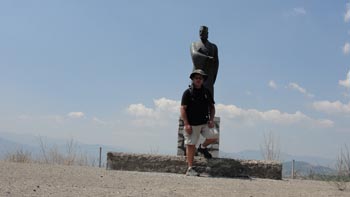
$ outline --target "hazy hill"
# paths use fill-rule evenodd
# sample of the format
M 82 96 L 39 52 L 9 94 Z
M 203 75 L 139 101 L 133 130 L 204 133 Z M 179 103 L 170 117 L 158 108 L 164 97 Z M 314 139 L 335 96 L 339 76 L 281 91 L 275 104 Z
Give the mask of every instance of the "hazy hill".
M 295 171 L 297 176 L 308 176 L 314 174 L 330 175 L 335 173 L 335 170 L 331 168 L 335 162 L 329 159 L 312 156 L 295 156 L 285 153 L 281 153 L 281 158 L 283 171 L 282 172 L 283 177 L 289 177 L 291 174 L 292 160 L 295 160 Z M 261 152 L 252 150 L 247 150 L 239 152 L 235 153 L 220 152 L 220 157 L 234 158 L 239 159 L 248 159 L 259 160 L 263 159 Z
M 328 167 L 317 165 L 313 165 L 306 162 L 300 161 L 295 161 L 295 165 L 294 167 L 296 176 L 300 176 L 319 175 L 332 175 L 336 173 L 337 172 L 333 169 Z M 293 161 L 288 161 L 290 162 L 284 162 L 283 165 L 282 175 L 283 177 L 287 177 L 291 176 L 292 162 Z
M 335 160 L 320 157 L 312 156 L 305 156 L 293 155 L 285 153 L 281 153 L 280 156 L 280 160 L 283 162 L 288 162 L 293 160 L 298 161 L 303 161 L 309 163 L 313 165 L 330 166 L 334 166 L 335 162 Z M 261 151 L 255 150 L 244 150 L 246 151 L 242 151 L 234 153 L 229 153 L 221 151 L 220 152 L 220 157 L 234 158 L 245 159 L 261 160 L 263 159 Z
M 0 159 L 2 159 L 7 155 L 5 154 L 16 152 L 14 151 L 23 150 L 31 153 L 35 153 L 37 150 L 37 148 L 32 146 L 20 143 L 19 143 L 6 139 L 0 137 Z

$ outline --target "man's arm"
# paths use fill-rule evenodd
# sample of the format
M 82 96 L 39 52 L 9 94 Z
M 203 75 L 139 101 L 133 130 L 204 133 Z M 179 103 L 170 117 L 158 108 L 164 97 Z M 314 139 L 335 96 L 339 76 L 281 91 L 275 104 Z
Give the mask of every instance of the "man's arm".
M 213 121 L 215 116 L 215 111 L 216 113 L 215 109 L 215 105 L 213 104 L 211 104 L 210 109 L 210 120 Z
M 181 117 L 184 122 L 185 125 L 189 125 L 189 124 L 186 111 L 187 106 L 186 105 L 182 105 L 180 109 Z
M 213 104 L 211 104 L 210 108 L 210 112 L 209 116 L 210 114 L 208 125 L 209 123 L 209 127 L 212 128 L 214 127 L 214 123 L 215 111 L 215 105 Z
M 190 125 L 188 119 L 186 111 L 187 106 L 186 105 L 182 105 L 180 109 L 180 111 L 181 117 L 184 123 L 184 128 L 187 133 L 190 134 L 192 133 L 192 130 Z

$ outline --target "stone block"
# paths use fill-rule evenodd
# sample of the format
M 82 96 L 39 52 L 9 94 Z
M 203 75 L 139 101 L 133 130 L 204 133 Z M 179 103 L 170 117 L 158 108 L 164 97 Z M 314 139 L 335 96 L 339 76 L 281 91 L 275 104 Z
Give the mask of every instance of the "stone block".
M 213 158 L 208 160 L 202 157 L 195 157 L 194 162 L 196 169 L 202 176 L 221 177 L 227 177 L 231 178 L 238 177 L 250 177 L 276 179 L 278 180 L 282 179 L 282 164 L 270 161 L 240 160 L 225 158 Z M 185 174 L 187 167 L 186 156 L 155 155 L 145 154 L 132 154 L 116 152 L 109 152 L 107 155 L 107 169 L 116 170 L 141 171 L 146 172 L 161 172 Z

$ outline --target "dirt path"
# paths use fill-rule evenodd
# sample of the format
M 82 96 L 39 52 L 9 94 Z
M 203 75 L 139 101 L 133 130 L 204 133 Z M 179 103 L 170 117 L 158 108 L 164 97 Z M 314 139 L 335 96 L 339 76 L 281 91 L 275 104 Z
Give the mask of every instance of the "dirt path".
M 183 175 L 175 174 L 153 173 L 130 172 L 124 171 L 109 171 L 102 169 L 90 167 L 69 166 L 34 164 L 15 163 L 0 161 L 0 196 L 95 196 L 197 196 L 267 196 L 329 196 L 350 196 L 350 184 L 347 191 L 339 191 L 332 185 L 326 182 L 298 180 L 282 180 L 282 181 L 262 179 L 245 180 L 237 179 L 195 177 L 187 177 Z

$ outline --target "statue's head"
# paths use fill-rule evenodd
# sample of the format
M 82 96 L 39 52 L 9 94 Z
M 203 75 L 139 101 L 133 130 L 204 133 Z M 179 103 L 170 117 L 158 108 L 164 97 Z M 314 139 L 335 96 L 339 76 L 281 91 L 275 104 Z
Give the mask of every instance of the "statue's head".
M 201 26 L 199 31 L 199 35 L 201 40 L 207 40 L 208 38 L 208 27 L 206 26 Z

